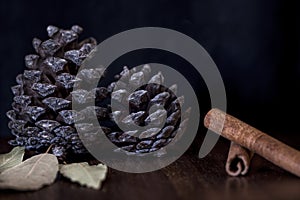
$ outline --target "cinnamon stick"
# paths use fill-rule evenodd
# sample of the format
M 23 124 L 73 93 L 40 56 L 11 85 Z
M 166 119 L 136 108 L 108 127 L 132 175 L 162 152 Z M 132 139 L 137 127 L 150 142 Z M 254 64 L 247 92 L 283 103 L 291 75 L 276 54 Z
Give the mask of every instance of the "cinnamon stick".
M 212 109 L 206 114 L 204 121 L 204 125 L 211 130 L 232 141 L 256 153 L 278 166 L 300 177 L 300 152 L 294 149 L 274 138 L 262 132 L 232 116 L 229 115 L 218 109 Z
M 233 142 L 231 142 L 231 143 L 226 164 L 225 167 L 227 174 L 231 176 L 238 176 L 247 174 L 249 170 L 250 162 L 253 156 L 253 152 L 252 152 L 245 148 Z

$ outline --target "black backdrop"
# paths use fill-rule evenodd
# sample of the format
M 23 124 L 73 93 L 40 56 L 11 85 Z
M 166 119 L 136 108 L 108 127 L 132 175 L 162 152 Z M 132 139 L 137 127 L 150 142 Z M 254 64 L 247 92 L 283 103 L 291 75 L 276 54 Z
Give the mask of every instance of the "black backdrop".
M 292 131 L 297 129 L 300 98 L 296 96 L 300 88 L 299 80 L 300 74 L 299 58 L 300 36 L 299 32 L 300 24 L 300 18 L 299 6 L 290 1 L 280 0 L 229 0 L 225 1 L 217 0 L 190 0 L 180 1 L 176 0 L 144 1 L 114 0 L 58 1 L 21 1 L 12 0 L 0 2 L 0 93 L 1 102 L 0 136 L 9 135 L 5 113 L 10 107 L 12 100 L 11 86 L 15 84 L 15 77 L 24 70 L 24 55 L 34 52 L 30 42 L 34 36 L 45 40 L 47 36 L 45 29 L 50 24 L 69 29 L 74 23 L 84 27 L 84 36 L 93 36 L 100 42 L 112 35 L 128 29 L 147 26 L 156 26 L 174 29 L 183 33 L 195 39 L 207 50 L 217 65 L 223 77 L 226 89 L 228 101 L 228 112 L 265 131 L 285 133 L 296 133 Z M 199 92 L 205 98 L 205 88 L 193 76 L 189 78 Z M 210 108 L 205 99 L 201 105 L 202 115 Z M 145 53 L 142 57 L 148 59 L 135 58 L 142 62 L 156 59 Z M 136 60 L 133 55 L 124 60 L 125 64 L 132 64 L 129 60 Z M 185 68 L 187 77 L 190 73 L 189 68 Z M 292 117 L 291 114 L 296 114 L 296 118 Z

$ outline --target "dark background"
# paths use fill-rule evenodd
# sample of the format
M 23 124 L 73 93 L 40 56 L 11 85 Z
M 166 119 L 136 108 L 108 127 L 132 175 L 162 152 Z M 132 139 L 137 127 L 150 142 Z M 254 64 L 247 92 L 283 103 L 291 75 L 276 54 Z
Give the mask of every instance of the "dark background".
M 299 32 L 300 24 L 299 6 L 290 1 L 280 0 L 209 0 L 205 1 L 197 0 L 124 1 L 114 0 L 101 1 L 97 0 L 83 1 L 0 1 L 0 95 L 1 101 L 0 136 L 9 135 L 5 113 L 9 110 L 12 99 L 11 86 L 15 85 L 15 77 L 25 69 L 24 56 L 34 52 L 31 43 L 33 36 L 42 39 L 47 39 L 46 27 L 50 24 L 66 29 L 77 23 L 84 28 L 83 37 L 92 36 L 100 42 L 112 35 L 128 29 L 147 26 L 156 26 L 174 29 L 191 37 L 200 43 L 209 53 L 219 68 L 225 84 L 228 101 L 228 112 L 251 124 L 262 130 L 270 133 L 291 134 L 297 129 L 298 122 L 299 102 L 298 92 L 300 88 L 299 80 L 300 74 L 299 58 L 300 36 Z M 207 97 L 203 83 L 191 76 L 191 82 L 203 97 L 200 94 L 202 117 L 209 108 Z M 123 65 L 130 64 L 135 59 L 132 54 Z M 143 62 L 139 54 L 135 60 Z M 185 68 L 185 74 L 190 74 L 189 68 Z

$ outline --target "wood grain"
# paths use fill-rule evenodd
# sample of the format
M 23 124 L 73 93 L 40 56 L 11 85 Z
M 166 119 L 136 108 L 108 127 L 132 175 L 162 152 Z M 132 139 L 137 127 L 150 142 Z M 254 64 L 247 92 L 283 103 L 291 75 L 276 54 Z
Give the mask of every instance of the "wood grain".
M 140 200 L 174 200 L 181 199 L 185 200 L 198 199 L 241 199 L 245 200 L 250 199 L 296 199 L 300 197 L 300 181 L 297 177 L 290 174 L 272 164 L 258 156 L 253 159 L 251 169 L 248 175 L 242 178 L 229 177 L 224 170 L 224 166 L 229 146 L 229 142 L 221 138 L 213 150 L 209 155 L 202 159 L 197 159 L 197 152 L 191 151 L 186 152 L 182 157 L 172 164 L 165 168 L 157 171 L 143 174 L 131 174 L 109 169 L 107 180 L 104 182 L 101 190 L 95 190 L 82 187 L 77 184 L 72 183 L 63 177 L 59 177 L 55 184 L 44 188 L 36 192 L 19 192 L 0 190 L 0 200 L 29 200 L 34 199 L 55 200 L 64 199 L 81 200 L 86 199 L 117 200 L 121 199 Z M 6 140 L 0 140 L 0 153 L 8 152 L 11 148 L 6 144 Z

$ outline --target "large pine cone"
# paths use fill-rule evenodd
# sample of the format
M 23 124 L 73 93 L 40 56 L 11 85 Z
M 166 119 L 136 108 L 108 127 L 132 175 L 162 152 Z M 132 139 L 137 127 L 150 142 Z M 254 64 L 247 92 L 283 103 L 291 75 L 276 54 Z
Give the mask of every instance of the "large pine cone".
M 8 142 L 14 146 L 24 146 L 29 150 L 44 152 L 50 145 L 53 154 L 64 159 L 68 153 L 82 154 L 87 152 L 80 139 L 74 125 L 75 121 L 86 133 L 87 137 L 96 137 L 97 127 L 90 127 L 88 123 L 83 123 L 91 111 L 95 110 L 102 129 L 109 139 L 118 147 L 133 153 L 142 153 L 156 151 L 169 143 L 178 131 L 182 129 L 180 122 L 181 111 L 180 106 L 184 97 L 177 98 L 174 93 L 176 85 L 171 86 L 172 90 L 163 86 L 163 77 L 161 72 L 149 78 L 151 70 L 150 66 L 146 65 L 138 72 L 135 68 L 130 71 L 126 66 L 121 73 L 116 76 L 116 82 L 122 77 L 127 76 L 127 82 L 122 84 L 129 86 L 141 79 L 148 79 L 148 84 L 141 87 L 130 94 L 125 89 L 113 91 L 115 82 L 106 86 L 100 86 L 92 91 L 79 90 L 73 91 L 73 86 L 84 79 L 88 80 L 93 78 L 95 74 L 102 73 L 101 69 L 86 69 L 78 72 L 81 63 L 91 52 L 96 45 L 96 40 L 91 37 L 78 43 L 78 34 L 82 32 L 82 28 L 76 25 L 69 30 L 63 30 L 53 26 L 48 26 L 47 31 L 50 38 L 43 42 L 37 38 L 33 38 L 33 46 L 37 54 L 25 55 L 25 64 L 28 69 L 16 77 L 18 85 L 11 87 L 14 95 L 13 109 L 7 112 L 7 116 L 11 120 L 8 125 L 15 139 Z M 128 125 L 135 123 L 142 126 L 151 121 L 160 121 L 164 113 L 168 117 L 163 128 L 159 131 L 154 128 L 149 129 L 143 133 L 143 137 L 134 137 L 120 129 L 114 122 L 124 123 Z M 121 111 L 112 112 L 109 104 L 111 98 L 121 103 L 125 97 L 129 100 L 130 110 L 130 116 L 123 116 Z M 72 98 L 83 105 L 90 101 L 95 101 L 95 107 L 87 107 L 78 113 L 71 109 Z M 149 108 L 154 104 L 162 105 L 165 109 L 149 114 Z

